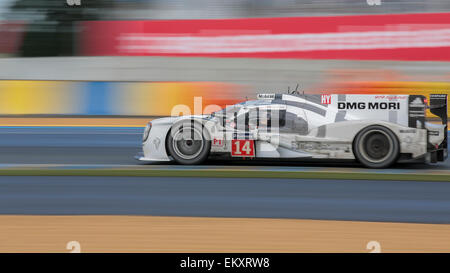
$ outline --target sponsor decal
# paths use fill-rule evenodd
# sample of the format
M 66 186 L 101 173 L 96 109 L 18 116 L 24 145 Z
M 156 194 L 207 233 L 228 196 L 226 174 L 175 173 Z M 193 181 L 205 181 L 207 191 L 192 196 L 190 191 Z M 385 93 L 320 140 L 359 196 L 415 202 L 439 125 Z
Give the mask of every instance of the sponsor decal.
M 154 140 L 153 138 L 153 143 L 155 147 L 156 150 L 159 148 L 161 141 L 157 136 Z
M 428 135 L 433 136 L 439 136 L 439 131 L 428 131 Z
M 232 138 L 235 139 L 253 139 L 253 134 L 249 133 L 233 133 L 233 134 Z
M 395 110 L 399 110 L 400 108 L 400 103 L 398 102 L 338 102 L 338 109 L 343 110 Z
M 376 94 L 375 99 L 381 99 L 394 100 L 398 100 L 407 99 L 408 96 L 406 95 L 377 95 Z
M 258 94 L 257 97 L 257 99 L 267 99 L 271 100 L 275 99 L 275 94 Z
M 331 95 L 321 95 L 321 104 L 331 104 Z
M 416 133 L 416 130 L 414 129 L 402 129 L 401 128 L 400 133 Z
M 434 98 L 438 98 L 445 99 L 447 98 L 447 94 L 430 94 L 430 97 Z
M 254 157 L 255 155 L 254 145 L 254 141 L 252 140 L 234 139 L 236 140 L 232 140 L 232 156 L 237 157 Z
M 341 143 L 332 143 L 306 142 L 293 142 L 292 144 L 293 148 L 297 150 L 310 152 L 312 151 L 316 151 L 320 152 L 322 151 L 327 153 L 331 151 L 340 151 L 349 152 L 351 147 L 347 144 Z
M 424 99 L 426 98 L 420 95 L 410 95 L 409 98 L 408 103 L 409 107 L 408 112 L 408 127 L 415 128 L 423 128 L 423 124 L 425 123 L 425 108 Z
M 222 147 L 224 142 L 222 139 L 218 139 L 214 138 L 213 141 L 213 146 L 217 146 Z
M 419 97 L 415 98 L 412 102 L 411 100 L 410 105 L 412 107 L 420 107 L 424 106 L 424 104 L 423 100 Z

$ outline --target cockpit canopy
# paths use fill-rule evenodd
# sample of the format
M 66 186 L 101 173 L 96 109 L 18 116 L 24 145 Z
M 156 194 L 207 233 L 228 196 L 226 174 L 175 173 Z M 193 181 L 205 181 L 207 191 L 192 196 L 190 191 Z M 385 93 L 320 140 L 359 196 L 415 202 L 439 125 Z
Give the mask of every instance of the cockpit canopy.
M 266 100 L 256 100 L 248 101 L 229 106 L 219 111 L 211 114 L 219 119 L 221 124 L 228 127 L 239 130 L 250 130 L 258 128 L 261 129 L 278 130 L 285 133 L 294 132 L 301 134 L 306 134 L 308 131 L 308 126 L 306 121 L 302 118 L 286 111 L 286 105 L 282 103 L 278 103 L 271 100 Z

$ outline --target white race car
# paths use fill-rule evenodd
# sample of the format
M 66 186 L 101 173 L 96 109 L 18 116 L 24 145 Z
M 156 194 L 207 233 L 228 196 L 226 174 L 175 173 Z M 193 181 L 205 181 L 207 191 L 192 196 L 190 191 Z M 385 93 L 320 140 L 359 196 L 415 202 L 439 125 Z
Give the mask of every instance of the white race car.
M 448 157 L 447 144 L 447 94 L 435 94 L 430 96 L 429 105 L 425 96 L 417 95 L 308 95 L 292 94 L 259 94 L 257 100 L 247 101 L 231 106 L 212 114 L 161 118 L 148 123 L 143 136 L 143 154 L 137 157 L 140 161 L 175 161 L 181 164 L 200 164 L 208 158 L 218 157 L 232 160 L 240 158 L 265 159 L 297 161 L 307 159 L 343 159 L 356 160 L 369 168 L 385 168 L 397 162 L 432 162 L 443 161 Z M 426 121 L 426 108 L 441 119 L 441 124 L 434 124 Z

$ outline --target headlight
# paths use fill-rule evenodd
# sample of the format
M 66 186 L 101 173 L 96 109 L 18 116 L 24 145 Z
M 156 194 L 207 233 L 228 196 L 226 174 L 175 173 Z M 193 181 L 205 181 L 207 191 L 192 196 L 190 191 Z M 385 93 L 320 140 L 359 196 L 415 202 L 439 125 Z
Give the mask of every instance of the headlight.
M 146 127 L 144 131 L 143 138 L 143 142 L 144 142 L 148 139 L 150 131 L 152 127 L 152 123 L 150 122 L 149 122 Z

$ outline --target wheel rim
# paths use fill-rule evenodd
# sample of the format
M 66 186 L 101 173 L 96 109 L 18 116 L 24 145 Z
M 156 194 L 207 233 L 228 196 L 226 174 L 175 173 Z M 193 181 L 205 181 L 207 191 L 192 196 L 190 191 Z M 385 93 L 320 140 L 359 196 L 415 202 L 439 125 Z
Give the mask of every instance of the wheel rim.
M 180 157 L 187 160 L 196 158 L 202 151 L 204 144 L 203 137 L 201 132 L 195 128 L 185 128 L 187 129 L 180 128 L 173 136 L 172 146 L 175 153 Z
M 376 163 L 383 162 L 391 156 L 392 152 L 393 143 L 392 139 L 386 132 L 379 130 L 372 130 L 365 133 L 361 138 L 359 147 L 361 152 L 365 159 L 371 162 Z

